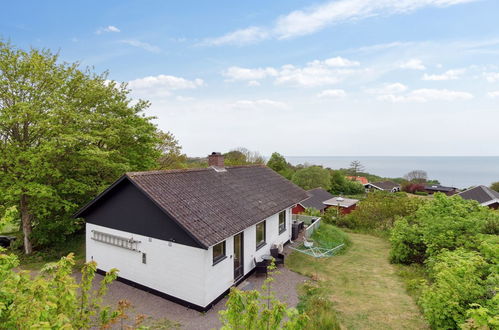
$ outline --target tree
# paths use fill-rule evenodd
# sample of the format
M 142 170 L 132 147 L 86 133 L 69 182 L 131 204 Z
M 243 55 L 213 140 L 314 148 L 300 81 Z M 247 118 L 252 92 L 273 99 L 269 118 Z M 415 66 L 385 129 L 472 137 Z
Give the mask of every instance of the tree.
M 159 142 L 158 148 L 161 154 L 159 161 L 158 160 L 160 169 L 172 169 L 185 168 L 186 166 L 187 156 L 182 153 L 182 148 L 178 141 L 172 133 L 159 131 L 158 130 L 157 134 Z
M 294 172 L 292 165 L 288 163 L 284 157 L 280 154 L 276 152 L 274 152 L 271 156 L 267 163 L 267 166 L 283 176 L 288 179 L 291 179 Z
M 495 190 L 493 191 L 499 192 L 499 182 L 495 182 L 491 184 L 490 189 Z
M 307 190 L 320 187 L 324 189 L 329 190 L 330 186 L 330 175 L 329 171 L 319 166 L 309 166 L 311 167 L 306 167 L 295 172 L 292 177 L 292 182 L 304 189 Z
M 355 177 L 358 176 L 359 172 L 361 172 L 365 170 L 365 168 L 361 163 L 360 161 L 356 160 L 355 160 L 350 163 L 349 173 L 353 176 Z
M 81 71 L 77 63 L 58 63 L 58 57 L 47 50 L 31 49 L 27 51 L 15 48 L 9 44 L 0 42 L 0 179 L 1 203 L 7 208 L 17 205 L 24 238 L 24 252 L 29 255 L 32 251 L 33 241 L 38 244 L 46 244 L 55 239 L 60 240 L 80 227 L 82 223 L 71 218 L 71 214 L 79 207 L 126 171 L 146 170 L 156 166 L 158 157 L 156 130 L 150 119 L 141 114 L 149 103 L 140 100 L 132 105 L 126 85 L 120 85 L 108 80 L 106 74 L 97 75 L 86 69 Z
M 415 170 L 411 171 L 405 175 L 404 174 L 404 178 L 408 181 L 415 183 L 424 183 L 427 181 L 428 177 L 426 171 L 422 170 Z
M 344 194 L 351 195 L 360 194 L 364 192 L 365 190 L 364 186 L 358 182 L 349 180 L 345 177 L 341 171 L 335 170 L 330 172 L 332 173 L 331 177 L 331 181 L 330 192 L 333 194 Z
M 228 153 L 224 154 L 224 160 L 226 165 L 230 165 L 234 166 L 237 165 L 260 164 L 265 164 L 265 159 L 258 152 L 249 150 L 241 147 L 234 150 L 229 151 Z

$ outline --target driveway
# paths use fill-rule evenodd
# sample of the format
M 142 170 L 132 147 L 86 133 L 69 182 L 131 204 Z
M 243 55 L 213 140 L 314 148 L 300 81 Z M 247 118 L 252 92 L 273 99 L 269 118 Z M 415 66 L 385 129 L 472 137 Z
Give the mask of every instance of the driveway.
M 129 313 L 133 321 L 134 316 L 138 314 L 144 314 L 149 316 L 156 320 L 164 320 L 166 319 L 178 324 L 181 329 L 217 329 L 221 326 L 218 311 L 225 309 L 225 305 L 227 301 L 227 296 L 223 299 L 207 312 L 201 313 L 159 297 L 116 281 L 109 286 L 109 291 L 104 300 L 105 304 L 115 305 L 118 300 L 125 299 L 129 301 L 132 305 L 132 309 Z M 282 301 L 286 302 L 289 306 L 295 306 L 298 302 L 297 285 L 303 282 L 307 278 L 291 271 L 284 267 L 279 267 L 280 273 L 274 276 L 275 280 L 272 285 L 276 296 Z M 260 289 L 265 277 L 252 275 L 238 286 L 242 290 Z M 96 283 L 102 279 L 102 275 L 96 275 Z M 163 321 L 162 326 L 164 327 L 167 323 Z

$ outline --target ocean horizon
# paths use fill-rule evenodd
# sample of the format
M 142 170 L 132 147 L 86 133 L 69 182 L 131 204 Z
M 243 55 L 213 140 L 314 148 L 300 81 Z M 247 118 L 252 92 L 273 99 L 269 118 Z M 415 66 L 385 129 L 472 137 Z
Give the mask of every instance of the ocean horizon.
M 442 185 L 457 187 L 461 189 L 479 185 L 489 185 L 493 182 L 499 181 L 499 156 L 285 156 L 288 162 L 294 165 L 303 164 L 320 165 L 334 169 L 344 168 L 348 168 L 353 160 L 359 160 L 365 168 L 365 172 L 383 177 L 388 177 L 393 178 L 402 177 L 407 173 L 413 170 L 423 170 L 427 172 L 429 179 L 434 179 L 439 180 Z

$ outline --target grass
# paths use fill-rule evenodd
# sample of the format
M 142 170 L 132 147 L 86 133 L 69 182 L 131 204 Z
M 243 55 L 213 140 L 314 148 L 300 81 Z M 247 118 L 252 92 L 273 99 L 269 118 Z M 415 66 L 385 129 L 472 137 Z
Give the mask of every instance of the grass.
M 336 247 L 344 243 L 346 247 L 341 250 L 345 251 L 347 247 L 351 245 L 351 241 L 347 234 L 340 230 L 336 227 L 328 224 L 322 223 L 320 227 L 315 231 L 313 233 L 311 237 L 315 243 L 319 246 L 323 248 L 331 249 Z
M 365 234 L 349 233 L 352 244 L 345 254 L 328 258 L 317 259 L 304 254 L 295 252 L 286 259 L 287 266 L 291 269 L 321 282 L 329 290 L 328 297 L 337 311 L 337 317 L 343 328 L 350 329 L 417 329 L 428 328 L 414 301 L 406 290 L 406 285 L 399 275 L 400 269 L 388 262 L 389 244 L 384 239 Z

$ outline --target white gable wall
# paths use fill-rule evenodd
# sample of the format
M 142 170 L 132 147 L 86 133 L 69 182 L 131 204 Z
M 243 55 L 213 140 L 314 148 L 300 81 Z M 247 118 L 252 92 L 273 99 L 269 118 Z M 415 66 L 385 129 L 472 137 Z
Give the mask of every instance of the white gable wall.
M 96 225 L 86 223 L 86 251 L 87 261 L 94 260 L 98 263 L 98 268 L 107 271 L 113 268 L 120 269 L 119 276 L 126 279 L 200 306 L 205 307 L 234 284 L 233 253 L 233 237 L 229 237 L 226 241 L 226 258 L 213 266 L 212 259 L 212 246 L 207 250 L 169 242 Z M 286 210 L 287 216 L 286 230 L 279 236 L 278 229 L 278 213 L 266 219 L 266 245 L 256 251 L 256 224 L 244 230 L 244 271 L 245 275 L 254 268 L 254 258 L 261 262 L 261 255 L 269 254 L 273 244 L 282 244 L 291 239 L 291 208 Z M 147 254 L 147 263 L 143 265 L 141 253 L 96 241 L 91 239 L 93 230 L 120 236 L 141 241 L 138 245 L 138 249 Z

